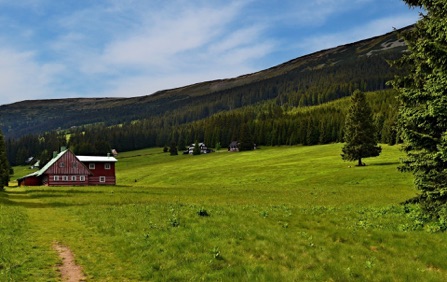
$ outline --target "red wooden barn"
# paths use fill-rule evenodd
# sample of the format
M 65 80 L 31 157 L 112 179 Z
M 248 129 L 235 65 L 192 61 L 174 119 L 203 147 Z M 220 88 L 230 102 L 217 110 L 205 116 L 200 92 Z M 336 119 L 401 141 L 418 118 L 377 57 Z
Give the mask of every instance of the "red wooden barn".
M 33 173 L 18 179 L 19 186 L 36 186 L 40 185 L 53 186 L 67 186 L 90 185 L 116 185 L 115 166 L 116 158 L 109 156 L 104 157 L 96 156 L 76 156 L 69 150 L 64 150 L 58 154 L 41 169 Z

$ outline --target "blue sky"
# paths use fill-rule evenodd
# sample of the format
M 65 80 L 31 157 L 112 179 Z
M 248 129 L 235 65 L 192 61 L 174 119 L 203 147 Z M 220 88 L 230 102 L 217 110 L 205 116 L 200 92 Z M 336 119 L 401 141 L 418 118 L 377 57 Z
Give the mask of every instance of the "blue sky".
M 265 69 L 306 54 L 382 34 L 415 23 L 419 17 L 419 11 L 409 8 L 400 0 L 236 0 L 169 0 L 66 0 L 62 1 L 46 0 L 0 0 L 0 105 L 25 100 L 82 97 L 130 97 L 148 95 L 158 91 L 215 79 L 229 78 Z

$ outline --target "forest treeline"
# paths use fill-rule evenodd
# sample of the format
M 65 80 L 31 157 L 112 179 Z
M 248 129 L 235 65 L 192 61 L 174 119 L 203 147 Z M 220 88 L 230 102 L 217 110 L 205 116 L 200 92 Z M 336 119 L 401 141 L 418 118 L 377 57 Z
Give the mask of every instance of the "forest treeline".
M 298 145 L 296 144 L 312 145 L 343 141 L 343 130 L 345 118 L 349 104 L 349 98 L 344 98 L 316 106 L 298 107 L 278 104 L 276 99 L 229 111 L 223 111 L 201 120 L 181 124 L 171 123 L 164 116 L 125 123 L 114 126 L 109 126 L 105 124 L 97 124 L 73 128 L 68 131 L 54 131 L 39 135 L 28 135 L 18 139 L 8 139 L 6 143 L 8 158 L 12 165 L 24 164 L 25 160 L 32 156 L 45 162 L 51 159 L 52 152 L 58 150 L 62 146 L 67 146 L 78 155 L 105 155 L 113 148 L 119 152 L 151 147 L 169 146 L 174 142 L 180 150 L 197 141 L 204 142 L 210 147 L 218 146 L 225 148 L 233 141 L 244 139 L 248 139 L 259 146 Z M 384 90 L 367 93 L 367 98 L 374 113 L 374 121 L 377 129 L 378 139 L 381 143 L 393 144 L 397 142 L 396 138 L 397 134 L 395 127 L 397 103 L 394 90 Z

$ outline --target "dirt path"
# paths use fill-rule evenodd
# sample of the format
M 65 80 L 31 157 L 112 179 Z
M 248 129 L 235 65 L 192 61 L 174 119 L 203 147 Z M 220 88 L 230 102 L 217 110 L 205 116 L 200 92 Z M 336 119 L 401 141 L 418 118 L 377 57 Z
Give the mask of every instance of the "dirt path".
M 62 260 L 62 263 L 59 268 L 63 281 L 73 282 L 86 281 L 85 275 L 83 273 L 82 268 L 75 263 L 74 255 L 68 247 L 64 246 L 59 243 L 55 242 L 52 247 L 57 251 L 59 255 Z

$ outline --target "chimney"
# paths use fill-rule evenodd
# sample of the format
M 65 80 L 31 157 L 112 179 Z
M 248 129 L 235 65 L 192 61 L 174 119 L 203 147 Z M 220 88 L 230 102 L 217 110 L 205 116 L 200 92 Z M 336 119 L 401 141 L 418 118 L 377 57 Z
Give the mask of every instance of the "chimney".
M 58 152 L 57 151 L 53 151 L 53 158 L 55 158 L 58 154 Z
M 60 148 L 60 152 L 62 152 L 66 150 L 67 149 L 66 146 L 61 146 Z

